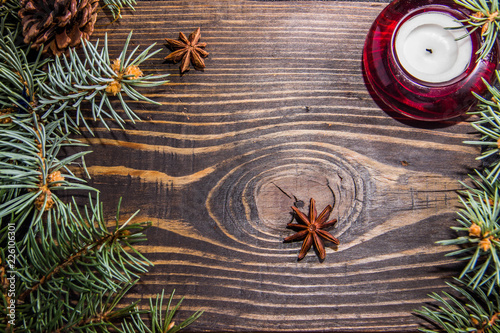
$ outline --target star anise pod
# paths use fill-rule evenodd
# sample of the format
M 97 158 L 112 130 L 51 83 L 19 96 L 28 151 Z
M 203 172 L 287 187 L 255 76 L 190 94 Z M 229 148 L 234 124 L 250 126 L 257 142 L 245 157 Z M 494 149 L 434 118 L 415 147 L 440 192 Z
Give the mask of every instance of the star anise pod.
M 182 59 L 180 68 L 181 74 L 190 69 L 190 64 L 191 62 L 196 69 L 201 70 L 205 68 L 205 64 L 203 58 L 207 57 L 209 53 L 203 49 L 206 47 L 207 43 L 198 43 L 201 36 L 200 28 L 197 28 L 194 32 L 190 34 L 188 39 L 181 31 L 179 34 L 180 41 L 172 39 L 164 38 L 173 52 L 168 55 L 165 60 L 174 62 L 175 63 Z
M 296 240 L 304 240 L 298 257 L 299 260 L 302 260 L 313 244 L 317 252 L 320 260 L 324 260 L 326 255 L 323 240 L 324 239 L 338 245 L 339 241 L 329 233 L 323 229 L 333 226 L 337 223 L 337 219 L 334 219 L 327 222 L 333 208 L 329 204 L 318 216 L 315 205 L 315 200 L 311 197 L 310 202 L 309 216 L 307 216 L 301 212 L 295 207 L 291 207 L 295 213 L 295 216 L 298 223 L 290 223 L 286 226 L 293 229 L 300 230 L 295 234 L 285 238 L 283 242 L 288 242 Z

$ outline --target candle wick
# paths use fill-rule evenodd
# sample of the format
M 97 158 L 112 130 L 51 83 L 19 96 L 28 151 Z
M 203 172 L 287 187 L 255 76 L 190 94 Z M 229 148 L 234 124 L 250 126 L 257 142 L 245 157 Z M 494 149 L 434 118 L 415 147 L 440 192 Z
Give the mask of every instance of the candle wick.
M 427 49 L 425 50 L 431 54 L 433 53 L 432 49 Z

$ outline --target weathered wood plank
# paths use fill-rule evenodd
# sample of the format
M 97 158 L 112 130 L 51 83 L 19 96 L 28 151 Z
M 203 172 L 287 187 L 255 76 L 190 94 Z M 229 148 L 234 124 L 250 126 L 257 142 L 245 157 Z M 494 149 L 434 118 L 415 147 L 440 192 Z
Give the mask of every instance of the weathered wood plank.
M 92 38 L 102 38 L 106 32 L 115 55 L 130 29 L 134 30 L 133 44 L 163 43 L 163 37 L 175 38 L 180 30 L 187 34 L 200 25 L 209 53 L 206 70 L 179 75 L 178 65 L 162 63 L 167 49 L 141 67 L 145 73 L 171 73 L 169 84 L 147 91 L 146 95 L 160 102 L 160 106 L 132 102 L 143 121 L 112 132 L 97 128 L 95 137 L 86 134 L 94 152 L 87 158 L 93 184 L 102 190 L 102 198 L 111 204 L 123 195 L 125 214 L 141 209 L 140 219 L 153 221 L 148 243 L 141 247 L 155 266 L 130 298 L 146 298 L 166 288 L 186 297 L 183 310 L 205 309 L 203 317 L 191 327 L 197 331 L 259 331 L 414 332 L 420 320 L 410 312 L 429 300 L 426 295 L 443 287 L 445 278 L 457 272 L 453 262 L 442 255 L 450 249 L 434 246 L 434 242 L 449 236 L 457 204 L 455 189 L 475 165 L 476 149 L 462 145 L 472 128 L 463 120 L 436 125 L 420 124 L 389 116 L 372 99 L 363 80 L 361 55 L 366 32 L 385 4 L 359 1 L 336 2 L 330 1 L 269 2 L 257 1 L 179 1 L 139 2 L 135 12 L 126 12 L 118 24 L 100 28 Z M 306 211 L 310 197 L 317 199 L 318 209 L 335 202 L 333 214 L 340 221 L 332 233 L 342 241 L 338 249 L 328 248 L 326 260 L 321 264 L 312 251 L 299 263 L 296 259 L 301 243 L 282 243 L 283 238 L 293 233 L 284 226 L 292 219 L 290 206 L 296 204 Z

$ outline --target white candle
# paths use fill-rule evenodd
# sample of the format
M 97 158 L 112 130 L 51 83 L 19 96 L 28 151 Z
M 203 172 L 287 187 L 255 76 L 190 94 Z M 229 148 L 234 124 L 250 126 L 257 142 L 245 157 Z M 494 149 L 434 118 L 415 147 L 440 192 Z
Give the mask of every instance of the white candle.
M 404 22 L 397 31 L 394 44 L 396 56 L 404 69 L 412 76 L 422 81 L 434 83 L 442 83 L 453 79 L 463 73 L 470 63 L 472 56 L 472 42 L 469 36 L 460 40 L 456 40 L 466 33 L 465 29 L 456 29 L 450 30 L 444 28 L 462 27 L 463 25 L 452 16 L 444 13 L 436 12 L 427 12 L 417 15 Z

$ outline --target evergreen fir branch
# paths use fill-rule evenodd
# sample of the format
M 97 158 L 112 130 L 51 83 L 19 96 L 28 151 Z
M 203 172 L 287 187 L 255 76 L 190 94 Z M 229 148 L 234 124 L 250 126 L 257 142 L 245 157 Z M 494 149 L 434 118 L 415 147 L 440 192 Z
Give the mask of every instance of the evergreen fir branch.
M 461 191 L 460 193 L 465 196 L 470 194 L 477 199 L 475 200 L 480 200 L 485 194 L 489 198 L 490 204 L 498 189 L 498 183 L 491 181 L 484 176 L 480 171 L 476 169 L 475 171 L 476 175 L 469 175 L 469 178 L 473 181 L 472 186 L 460 181 L 459 183 L 463 186 L 465 190 Z
M 137 47 L 127 55 L 127 49 L 133 33 L 130 33 L 118 58 L 111 62 L 108 50 L 106 34 L 103 47 L 99 50 L 99 41 L 94 45 L 90 43 L 83 43 L 83 51 L 86 59 L 82 61 L 76 51 L 71 49 L 68 57 L 55 58 L 55 62 L 49 65 L 47 81 L 38 81 L 41 89 L 39 103 L 39 109 L 42 119 L 62 119 L 64 124 L 64 130 L 76 129 L 81 125 L 85 126 L 89 132 L 93 133 L 86 119 L 89 115 L 94 121 L 99 120 L 109 129 L 105 118 L 111 118 L 122 127 L 125 121 L 112 104 L 113 98 L 118 100 L 126 116 L 133 122 L 139 118 L 129 106 L 123 95 L 135 101 L 144 101 L 159 104 L 136 91 L 136 87 L 151 87 L 161 85 L 169 81 L 163 80 L 169 74 L 161 75 L 150 75 L 144 76 L 138 66 L 161 50 L 157 50 L 150 53 L 155 44 L 151 45 L 138 55 L 134 57 L 139 47 Z M 90 107 L 91 111 L 90 115 L 85 114 L 82 109 L 82 104 Z M 76 111 L 75 120 L 70 113 L 71 109 Z
M 484 59 L 491 51 L 497 41 L 498 33 L 500 29 L 499 5 L 498 0 L 453 0 L 458 4 L 468 9 L 473 12 L 467 19 L 461 21 L 469 31 L 464 36 L 464 37 L 471 34 L 477 30 L 480 30 L 481 36 L 483 40 L 481 46 L 477 52 L 479 55 L 479 60 Z
M 462 260 L 468 261 L 460 276 L 460 279 L 467 274 L 471 277 L 469 280 L 473 289 L 488 283 L 493 288 L 500 286 L 500 262 L 497 251 L 500 249 L 500 241 L 499 239 L 500 229 L 498 224 L 500 211 L 500 195 L 499 188 L 490 183 L 483 185 L 484 190 L 478 189 L 470 190 L 464 192 L 465 196 L 460 198 L 463 207 L 458 213 L 459 216 L 458 221 L 462 227 L 451 227 L 458 232 L 464 232 L 468 234 L 453 239 L 440 241 L 439 244 L 446 245 L 460 245 L 462 248 L 446 255 L 450 256 L 457 256 Z M 488 292 L 492 292 L 491 288 Z
M 44 81 L 47 74 L 40 69 L 51 60 L 41 60 L 41 52 L 38 53 L 34 60 L 29 60 L 31 49 L 25 46 L 21 47 L 15 44 L 19 33 L 19 25 L 13 30 L 7 28 L 5 24 L 6 18 L 3 18 L 0 26 L 0 31 L 3 37 L 0 41 L 0 112 L 4 112 L 9 109 L 9 113 L 12 118 L 22 118 L 27 116 L 32 111 L 32 107 L 36 101 L 37 86 L 36 81 Z
M 121 284 L 118 291 L 106 290 L 102 292 L 91 293 L 89 292 L 80 294 L 78 298 L 73 300 L 70 308 L 62 301 L 48 307 L 41 309 L 46 316 L 37 316 L 35 321 L 31 318 L 23 317 L 23 325 L 16 327 L 14 332 L 49 332 L 53 333 L 72 332 L 118 332 L 119 328 L 117 322 L 122 321 L 124 317 L 129 317 L 136 314 L 138 302 L 134 302 L 125 306 L 118 306 L 122 299 L 136 283 L 138 281 L 132 281 L 127 283 Z M 29 313 L 34 305 L 26 303 L 20 306 L 19 310 L 22 315 Z
M 30 230 L 26 241 L 18 250 L 17 258 L 18 266 L 17 271 L 18 283 L 23 291 L 18 294 L 17 303 L 25 306 L 19 306 L 17 314 L 29 328 L 37 332 L 46 331 L 47 327 L 59 328 L 80 327 L 87 328 L 92 327 L 99 317 L 104 322 L 115 320 L 116 316 L 111 310 L 122 297 L 116 298 L 122 291 L 141 275 L 151 263 L 134 248 L 135 244 L 145 240 L 144 231 L 150 223 L 132 223 L 131 221 L 137 213 L 122 223 L 118 212 L 114 229 L 108 231 L 109 225 L 104 217 L 102 203 L 89 199 L 89 205 L 82 209 L 77 208 L 76 202 L 66 205 L 66 211 L 51 210 L 46 215 L 44 223 L 40 225 L 36 233 Z
M 69 133 L 76 131 L 80 125 L 88 126 L 87 119 L 106 121 L 109 117 L 123 126 L 125 121 L 114 108 L 118 102 L 126 116 L 133 121 L 138 118 L 128 104 L 128 99 L 155 103 L 136 90 L 164 84 L 166 75 L 143 75 L 138 66 L 161 50 L 152 52 L 153 44 L 140 53 L 138 47 L 128 53 L 130 34 L 118 59 L 110 60 L 106 39 L 102 48 L 97 44 L 86 43 L 80 57 L 73 49 L 68 57 L 42 60 L 41 53 L 36 54 L 26 45 L 21 43 L 17 13 L 19 4 L 14 0 L 2 0 L 0 7 L 0 31 L 3 37 L 0 41 L 0 316 L 0 331 L 23 332 L 64 332 L 71 331 L 94 332 L 119 332 L 123 318 L 128 317 L 133 323 L 143 311 L 138 311 L 137 302 L 124 306 L 119 305 L 125 295 L 151 263 L 134 248 L 135 244 L 145 239 L 143 231 L 150 224 L 130 222 L 134 215 L 123 224 L 117 212 L 114 229 L 107 224 L 101 202 L 91 200 L 88 206 L 79 209 L 75 201 L 67 205 L 57 193 L 61 190 L 76 190 L 95 191 L 72 172 L 74 164 L 85 169 L 84 155 L 88 152 L 61 153 L 61 149 L 82 146 L 79 141 L 70 138 Z M 7 231 L 14 225 L 17 239 L 15 243 L 16 267 L 9 267 L 15 274 L 16 327 L 9 324 L 7 306 L 12 299 L 8 291 L 6 257 Z M 111 2 L 118 6 L 133 5 L 130 0 L 118 0 Z M 79 108 L 82 104 L 93 111 L 85 116 Z M 181 323 L 179 327 L 186 326 L 198 317 Z M 55 91 L 53 85 L 63 89 Z
M 98 199 L 95 203 L 89 198 L 89 205 L 85 207 L 84 212 L 77 208 L 76 203 L 67 205 L 65 214 L 60 214 L 55 210 L 48 214 L 46 227 L 39 227 L 39 233 L 35 236 L 32 232 L 25 247 L 30 251 L 29 255 L 36 257 L 36 265 L 30 264 L 23 252 L 19 256 L 19 260 L 22 264 L 19 270 L 20 277 L 27 287 L 25 292 L 20 296 L 21 301 L 31 295 L 33 301 L 45 296 L 46 291 L 54 293 L 62 291 L 66 292 L 87 290 L 91 286 L 93 290 L 119 290 L 119 284 L 128 282 L 139 277 L 139 274 L 147 271 L 146 266 L 150 265 L 149 261 L 133 249 L 134 244 L 144 240 L 143 230 L 150 225 L 147 223 L 129 224 L 138 211 L 124 223 L 110 232 L 103 214 L 103 208 Z M 70 273 L 73 279 L 65 281 L 58 279 L 58 274 L 64 270 L 64 274 Z M 47 257 L 47 253 L 53 254 Z
M 62 159 L 58 158 L 60 150 L 65 147 L 84 146 L 78 141 L 70 138 L 66 135 L 61 137 L 57 132 L 58 122 L 53 122 L 45 126 L 38 123 L 34 117 L 34 127 L 16 120 L 12 122 L 12 126 L 4 129 L 0 129 L 0 189 L 5 190 L 5 199 L 0 202 L 0 218 L 15 214 L 26 214 L 36 209 L 34 222 L 38 221 L 44 212 L 54 207 L 65 207 L 56 192 L 63 190 L 94 190 L 93 188 L 83 184 L 83 180 L 79 178 L 71 171 L 70 166 L 81 161 L 83 157 L 88 151 L 77 152 Z
M 19 7 L 20 2 L 16 0 L 0 0 L 0 20 L 7 22 L 8 27 L 11 28 L 15 28 L 16 24 L 19 20 L 17 16 L 17 13 L 20 7 L 20 5 Z M 3 20 L 5 19 L 6 21 Z
M 416 313 L 426 318 L 437 327 L 436 329 L 426 328 L 420 328 L 420 332 L 433 333 L 439 333 L 443 332 L 454 333 L 489 333 L 500 332 L 500 300 L 497 289 L 487 285 L 474 289 L 469 288 L 470 281 L 466 282 L 456 279 L 454 284 L 446 283 L 456 292 L 457 296 L 443 292 L 444 297 L 436 293 L 429 296 L 440 304 L 440 306 L 432 307 L 424 307 Z M 486 291 L 492 289 L 491 293 Z
M 51 328 L 50 332 L 57 333 L 61 333 L 71 331 L 76 332 L 80 331 L 87 332 L 105 332 L 112 331 L 116 332 L 120 329 L 113 323 L 118 319 L 137 314 L 137 301 L 121 308 L 116 308 L 126 294 L 137 282 L 138 280 L 122 284 L 118 292 L 108 291 L 101 293 L 88 293 L 81 297 L 66 321 L 56 326 Z
M 132 315 L 132 320 L 130 321 L 125 320 L 122 324 L 122 332 L 125 333 L 164 333 L 162 332 L 174 333 L 190 325 L 202 315 L 203 311 L 197 311 L 179 324 L 177 326 L 173 320 L 174 316 L 178 310 L 184 298 L 181 298 L 179 302 L 171 309 L 173 299 L 175 290 L 171 293 L 164 314 L 163 309 L 164 290 L 162 290 L 161 296 L 157 294 L 155 301 L 151 298 L 149 301 L 149 306 L 150 308 L 148 312 L 151 316 L 149 325 L 142 319 L 138 311 Z
M 113 17 L 113 19 L 121 18 L 121 9 L 124 8 L 128 8 L 132 10 L 135 10 L 133 6 L 137 4 L 135 0 L 103 0 L 104 6 L 101 7 L 109 9 Z
M 16 14 L 17 10 L 20 8 L 19 3 L 19 1 L 13 0 L 2 0 L 0 3 L 0 14 L 3 15 L 7 13 L 12 14 Z
M 500 173 L 500 158 L 499 154 L 500 136 L 500 91 L 494 86 L 485 81 L 492 98 L 489 100 L 476 94 L 474 94 L 480 101 L 476 111 L 469 113 L 480 116 L 479 120 L 475 121 L 471 124 L 475 130 L 479 132 L 481 136 L 479 140 L 473 141 L 465 141 L 464 143 L 483 147 L 482 155 L 476 159 L 488 159 L 488 165 L 485 169 L 486 177 L 487 181 L 495 182 L 499 179 Z M 496 71 L 497 77 L 500 77 L 500 72 Z

